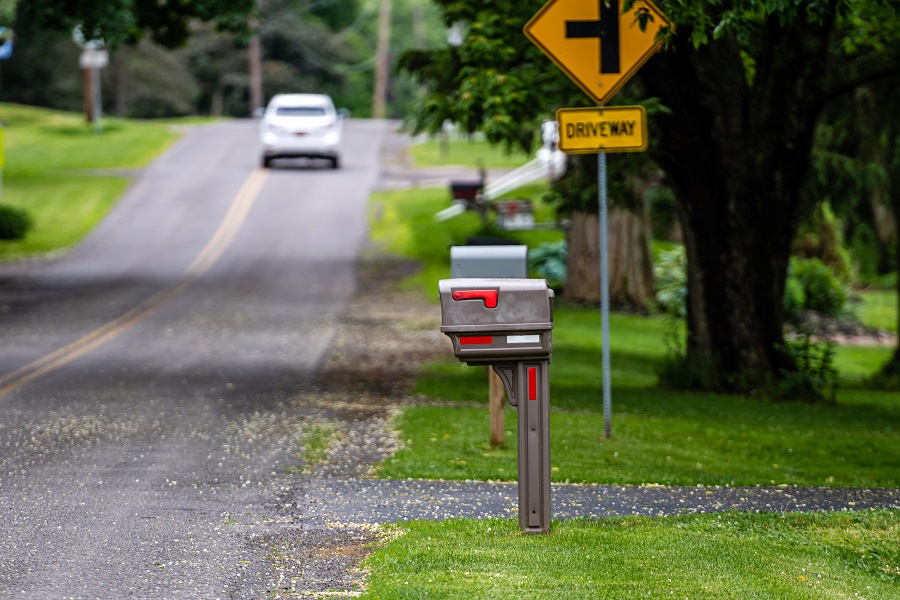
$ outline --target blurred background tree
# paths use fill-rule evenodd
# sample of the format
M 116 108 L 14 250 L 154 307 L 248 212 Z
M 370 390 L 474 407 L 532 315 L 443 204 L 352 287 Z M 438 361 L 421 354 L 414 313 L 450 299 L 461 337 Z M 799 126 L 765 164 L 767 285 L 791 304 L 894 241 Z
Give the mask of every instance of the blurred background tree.
M 104 40 L 110 51 L 110 66 L 102 71 L 104 111 L 117 115 L 144 118 L 193 114 L 208 114 L 246 117 L 250 112 L 250 81 L 248 71 L 248 43 L 252 35 L 247 23 L 256 18 L 262 54 L 263 88 L 266 99 L 279 92 L 322 92 L 331 94 L 338 105 L 361 117 L 370 114 L 372 101 L 378 0 L 267 0 L 257 6 L 256 0 L 164 0 L 162 5 L 156 0 L 30 0 L 16 4 L 11 0 L 0 0 L 0 18 L 5 6 L 19 37 L 15 55 L 3 65 L 0 100 L 77 111 L 82 105 L 82 80 L 78 65 L 79 50 L 72 40 L 72 29 L 77 26 Z M 446 33 L 437 16 L 437 8 L 427 0 L 394 0 L 393 27 L 404 34 L 392 36 L 391 59 L 407 48 L 436 46 Z M 408 76 L 394 75 L 389 83 L 389 117 L 399 118 L 416 100 L 418 89 Z

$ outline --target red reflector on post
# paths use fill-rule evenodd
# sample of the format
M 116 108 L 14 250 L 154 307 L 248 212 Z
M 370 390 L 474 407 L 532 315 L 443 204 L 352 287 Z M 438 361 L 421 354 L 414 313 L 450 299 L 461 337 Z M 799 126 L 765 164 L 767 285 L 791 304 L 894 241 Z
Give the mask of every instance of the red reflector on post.
M 531 402 L 537 400 L 537 368 L 529 367 L 528 370 L 528 398 Z
M 460 345 L 493 345 L 493 336 L 460 336 L 459 341 Z

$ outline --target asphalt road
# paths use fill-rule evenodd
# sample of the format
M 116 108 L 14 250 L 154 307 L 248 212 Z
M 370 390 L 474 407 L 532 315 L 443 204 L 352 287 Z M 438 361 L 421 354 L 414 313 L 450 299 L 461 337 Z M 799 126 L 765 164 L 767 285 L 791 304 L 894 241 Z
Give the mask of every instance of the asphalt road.
M 352 121 L 345 128 L 343 169 L 294 162 L 266 172 L 258 168 L 255 122 L 222 123 L 193 130 L 139 177 L 108 219 L 79 248 L 58 260 L 0 268 L 0 598 L 167 598 L 266 597 L 278 582 L 278 561 L 271 558 L 284 520 L 285 467 L 296 462 L 295 449 L 306 425 L 322 411 L 291 401 L 311 387 L 311 378 L 333 339 L 336 318 L 355 289 L 355 261 L 366 235 L 366 199 L 379 173 L 379 152 L 387 127 L 381 122 Z

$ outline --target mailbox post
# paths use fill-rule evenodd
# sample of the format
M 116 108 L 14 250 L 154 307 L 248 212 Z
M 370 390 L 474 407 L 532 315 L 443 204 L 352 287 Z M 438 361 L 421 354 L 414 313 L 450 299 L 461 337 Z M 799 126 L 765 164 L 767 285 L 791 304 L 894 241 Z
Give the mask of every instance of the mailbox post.
M 549 385 L 549 363 L 551 356 L 551 332 L 553 325 L 551 299 L 554 295 L 545 280 L 523 279 L 452 279 L 439 281 L 442 316 L 442 331 L 451 338 L 455 355 L 468 365 L 490 365 L 504 383 L 510 403 L 518 408 L 518 475 L 519 525 L 527 533 L 547 534 L 550 528 Z

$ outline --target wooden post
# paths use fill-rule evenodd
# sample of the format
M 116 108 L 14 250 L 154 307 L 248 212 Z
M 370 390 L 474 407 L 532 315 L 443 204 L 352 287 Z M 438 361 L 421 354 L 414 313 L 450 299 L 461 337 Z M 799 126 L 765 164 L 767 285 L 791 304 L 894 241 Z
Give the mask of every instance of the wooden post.
M 506 391 L 503 383 L 499 376 L 495 373 L 492 367 L 488 366 L 487 369 L 489 381 L 490 440 L 490 446 L 495 447 L 504 445 L 504 404 L 506 400 Z
M 86 124 L 94 123 L 94 98 L 92 74 L 90 68 L 82 68 L 83 78 L 83 106 Z

